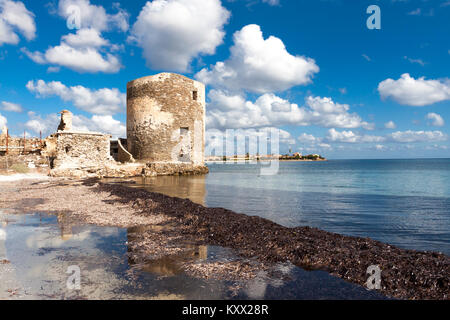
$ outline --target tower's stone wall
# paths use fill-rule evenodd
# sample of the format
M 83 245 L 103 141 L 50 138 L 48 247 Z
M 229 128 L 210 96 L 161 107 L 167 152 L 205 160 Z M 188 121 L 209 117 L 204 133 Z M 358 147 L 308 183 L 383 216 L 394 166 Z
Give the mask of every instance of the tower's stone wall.
M 154 163 L 162 162 L 167 163 L 189 163 L 195 165 L 204 165 L 205 131 L 205 86 L 201 83 L 177 74 L 169 73 L 163 73 L 142 78 L 127 83 L 127 148 L 136 160 Z

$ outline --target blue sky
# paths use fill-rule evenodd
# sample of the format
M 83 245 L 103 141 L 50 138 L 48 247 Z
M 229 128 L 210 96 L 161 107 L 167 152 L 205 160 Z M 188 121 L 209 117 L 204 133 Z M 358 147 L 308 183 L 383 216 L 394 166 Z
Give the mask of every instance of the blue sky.
M 57 113 L 66 107 L 75 114 L 75 125 L 78 129 L 107 132 L 117 136 L 125 136 L 126 84 L 130 80 L 164 71 L 176 72 L 207 83 L 207 131 L 212 132 L 230 129 L 253 130 L 281 129 L 281 152 L 319 153 L 329 158 L 387 158 L 450 157 L 449 131 L 450 111 L 450 1 L 400 0 L 359 1 L 343 0 L 301 1 L 285 0 L 202 0 L 106 1 L 84 0 L 24 1 L 0 0 L 0 126 L 6 122 L 12 134 L 21 135 L 25 130 L 29 135 L 49 134 L 57 128 Z M 369 5 L 378 5 L 381 12 L 381 29 L 368 30 L 366 22 L 370 15 L 365 12 Z

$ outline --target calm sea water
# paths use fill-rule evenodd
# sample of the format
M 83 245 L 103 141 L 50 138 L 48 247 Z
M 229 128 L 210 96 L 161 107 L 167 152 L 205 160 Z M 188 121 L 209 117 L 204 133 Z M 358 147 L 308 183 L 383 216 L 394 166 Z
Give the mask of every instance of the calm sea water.
M 250 215 L 257 215 L 286 226 L 309 226 L 347 235 L 368 237 L 405 248 L 421 250 L 438 251 L 450 254 L 450 159 L 419 159 L 417 160 L 339 160 L 323 162 L 281 162 L 277 174 L 269 176 L 260 175 L 260 166 L 253 164 L 209 164 L 210 174 L 204 177 L 157 177 L 138 181 L 138 186 L 149 190 L 191 199 L 196 202 L 212 207 L 222 207 Z

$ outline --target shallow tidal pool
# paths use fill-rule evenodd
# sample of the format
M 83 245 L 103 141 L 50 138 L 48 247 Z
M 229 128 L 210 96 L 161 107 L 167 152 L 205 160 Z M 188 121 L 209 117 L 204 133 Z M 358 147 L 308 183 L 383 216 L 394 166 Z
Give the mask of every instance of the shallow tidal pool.
M 187 259 L 194 259 L 199 262 L 230 261 L 236 258 L 231 250 L 213 246 L 204 246 L 197 248 L 197 254 L 191 256 L 167 257 L 154 260 L 144 265 L 134 265 L 128 258 L 128 238 L 130 234 L 136 235 L 136 230 L 90 225 L 72 227 L 65 225 L 61 216 L 42 214 L 26 214 L 18 215 L 8 214 L 0 212 L 0 299 L 204 299 L 374 299 L 383 299 L 384 297 L 366 289 L 346 282 L 321 271 L 306 271 L 288 263 L 276 265 L 275 269 L 280 276 L 275 277 L 265 272 L 260 272 L 255 279 L 244 281 L 228 281 L 194 278 L 187 275 L 180 264 Z

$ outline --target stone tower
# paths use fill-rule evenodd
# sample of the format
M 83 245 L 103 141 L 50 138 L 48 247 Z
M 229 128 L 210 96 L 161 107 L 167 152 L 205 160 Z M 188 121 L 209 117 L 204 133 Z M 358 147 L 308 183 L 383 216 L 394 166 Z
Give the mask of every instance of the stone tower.
M 205 86 L 201 83 L 180 75 L 171 73 L 161 73 L 156 75 L 145 77 L 127 83 L 127 149 L 137 161 L 144 161 L 150 163 L 183 163 L 198 166 L 204 165 L 205 131 Z

